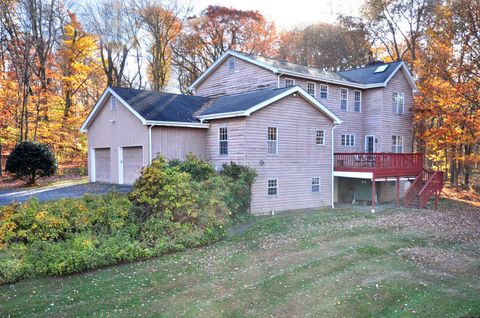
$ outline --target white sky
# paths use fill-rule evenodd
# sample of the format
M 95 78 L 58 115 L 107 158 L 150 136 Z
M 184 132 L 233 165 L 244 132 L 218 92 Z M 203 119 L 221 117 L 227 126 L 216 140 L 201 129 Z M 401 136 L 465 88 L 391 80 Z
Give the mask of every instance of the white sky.
M 257 10 L 261 13 L 268 19 L 274 21 L 278 28 L 282 29 L 294 26 L 300 26 L 318 22 L 335 22 L 337 15 L 340 14 L 355 16 L 359 16 L 359 9 L 365 0 L 275 0 L 192 0 L 192 4 L 194 8 L 194 13 L 197 14 L 209 5 L 219 5 L 244 10 Z

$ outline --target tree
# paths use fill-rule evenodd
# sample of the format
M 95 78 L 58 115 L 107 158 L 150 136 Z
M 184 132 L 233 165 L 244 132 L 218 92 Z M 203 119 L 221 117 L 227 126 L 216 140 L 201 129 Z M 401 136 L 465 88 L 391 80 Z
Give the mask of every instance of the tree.
M 230 49 L 242 51 L 248 54 L 272 56 L 276 53 L 277 32 L 274 24 L 268 21 L 257 11 L 245 11 L 219 6 L 210 6 L 201 12 L 200 16 L 190 18 L 185 25 L 184 30 L 179 36 L 173 48 L 173 61 L 182 93 L 187 91 L 187 87 L 224 53 Z
M 150 85 L 152 89 L 158 91 L 164 88 L 169 81 L 172 55 L 172 45 L 182 29 L 182 18 L 189 9 L 183 7 L 176 1 L 164 4 L 157 0 L 144 0 L 137 3 L 137 13 L 144 29 L 147 33 L 148 61 L 148 72 L 150 76 Z
M 57 164 L 54 156 L 47 146 L 36 142 L 25 141 L 18 144 L 10 154 L 7 159 L 6 166 L 6 171 L 13 173 L 20 179 L 31 185 L 35 183 L 37 179 L 48 176 L 52 176 L 57 170 Z
M 322 23 L 313 24 L 306 27 L 285 31 L 281 34 L 278 58 L 299 64 L 328 69 L 334 71 L 362 66 L 368 62 L 371 45 L 368 40 L 366 31 L 361 23 L 355 22 L 352 18 L 342 17 L 339 23 L 334 24 Z

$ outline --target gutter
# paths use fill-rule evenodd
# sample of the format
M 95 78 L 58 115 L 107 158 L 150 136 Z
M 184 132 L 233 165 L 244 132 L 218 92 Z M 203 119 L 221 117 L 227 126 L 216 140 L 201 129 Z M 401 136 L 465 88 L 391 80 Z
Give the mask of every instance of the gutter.
M 151 134 L 152 129 L 154 126 L 154 124 L 150 125 L 148 131 L 148 136 L 149 152 L 149 164 L 153 163 L 152 162 L 152 132 Z
M 284 72 L 282 71 L 280 72 L 276 72 L 278 73 L 277 78 L 277 88 L 280 88 L 280 76 L 284 75 Z
M 339 126 L 336 124 L 332 127 L 331 140 L 331 184 L 331 207 L 334 208 L 335 208 L 334 203 L 334 130 Z

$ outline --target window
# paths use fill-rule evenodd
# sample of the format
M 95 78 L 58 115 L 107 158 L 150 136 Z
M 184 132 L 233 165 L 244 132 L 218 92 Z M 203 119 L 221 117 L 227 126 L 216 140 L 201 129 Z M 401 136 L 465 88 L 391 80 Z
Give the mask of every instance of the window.
M 295 86 L 295 81 L 294 79 L 286 78 L 285 79 L 285 87 L 294 86 Z
M 230 57 L 228 61 L 228 66 L 230 71 L 235 71 L 236 62 L 235 57 Z
M 353 134 L 342 134 L 341 137 L 341 145 L 344 146 L 355 146 L 355 135 Z
M 361 112 L 361 91 L 354 91 L 354 111 L 357 112 Z
M 319 177 L 315 177 L 311 179 L 311 193 L 320 192 L 320 179 Z
M 278 179 L 268 179 L 267 184 L 267 194 L 270 196 L 279 194 L 278 193 Z
M 315 97 L 315 88 L 316 84 L 312 82 L 307 82 L 307 92 L 311 95 Z
M 402 153 L 403 149 L 403 136 L 392 136 L 392 152 L 395 153 Z
M 393 101 L 392 112 L 399 114 L 404 114 L 404 95 L 403 93 L 395 92 L 393 94 Z
M 325 145 L 325 131 L 323 130 L 317 130 L 316 133 L 316 144 L 319 145 Z
M 226 127 L 219 127 L 219 155 L 228 155 L 228 128 Z
M 267 133 L 268 143 L 267 148 L 267 153 L 270 155 L 277 155 L 278 149 L 278 140 L 277 127 L 268 127 Z
M 348 89 L 343 88 L 340 90 L 341 106 L 341 110 L 347 110 L 348 100 Z
M 116 109 L 116 98 L 112 96 L 111 95 L 110 102 L 110 109 L 113 111 L 117 110 Z
M 328 99 L 328 85 L 326 85 L 322 84 L 321 86 L 320 84 L 320 98 L 324 99 Z

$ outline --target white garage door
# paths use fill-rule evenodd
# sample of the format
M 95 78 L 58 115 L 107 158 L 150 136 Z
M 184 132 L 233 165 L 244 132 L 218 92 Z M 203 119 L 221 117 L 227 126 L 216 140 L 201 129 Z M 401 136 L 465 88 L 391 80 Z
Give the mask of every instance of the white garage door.
M 94 150 L 95 156 L 95 181 L 100 182 L 111 182 L 110 167 L 110 148 L 98 148 Z
M 137 147 L 123 147 L 123 184 L 133 184 L 135 180 L 139 177 L 141 170 L 143 166 L 143 150 L 141 146 Z

